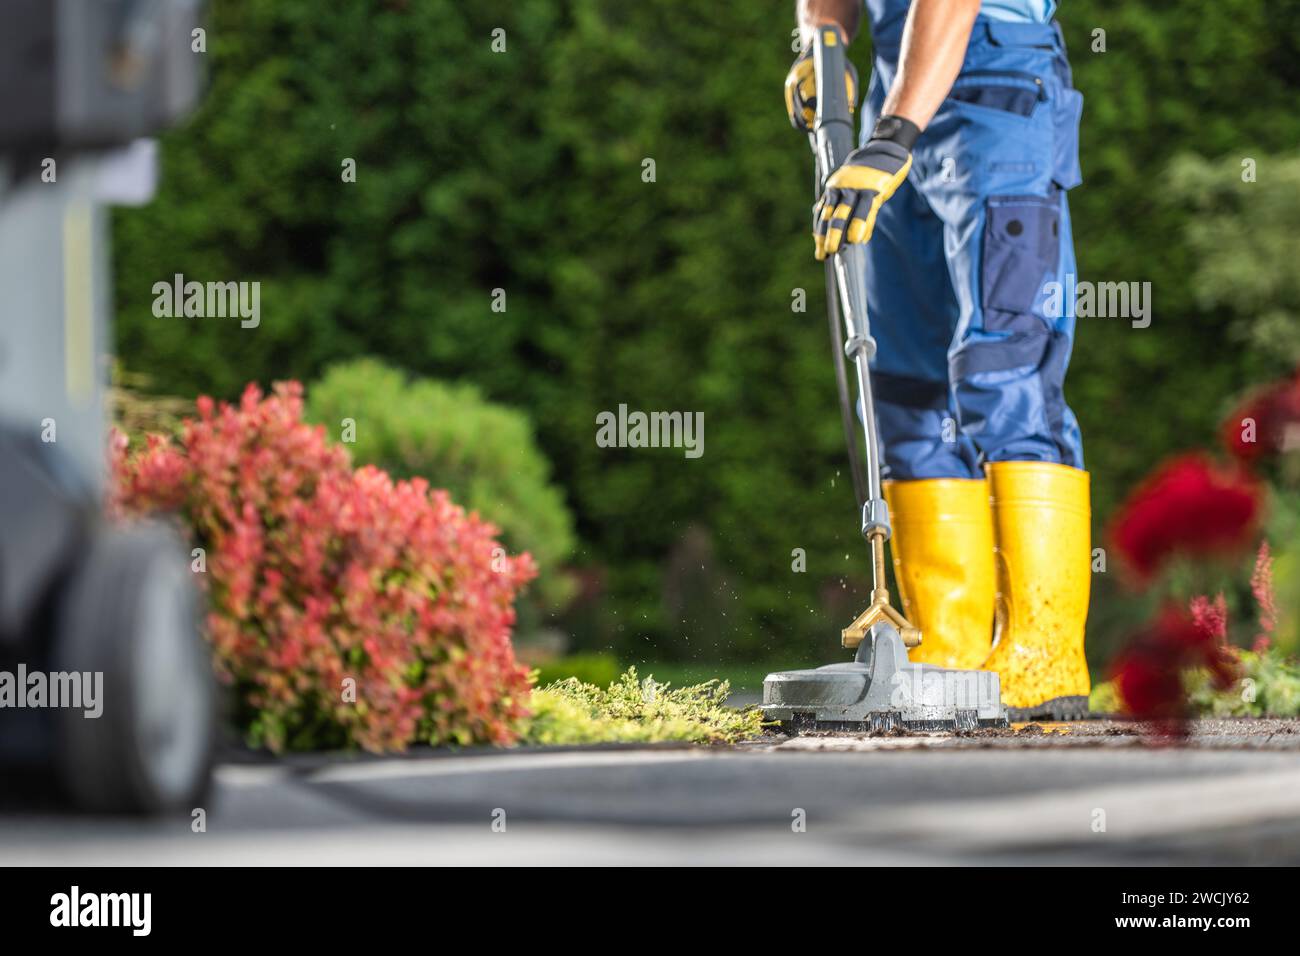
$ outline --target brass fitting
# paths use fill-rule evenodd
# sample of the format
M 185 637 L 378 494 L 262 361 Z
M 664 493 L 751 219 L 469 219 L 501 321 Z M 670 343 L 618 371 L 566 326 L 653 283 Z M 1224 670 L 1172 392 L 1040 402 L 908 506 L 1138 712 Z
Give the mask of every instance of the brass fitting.
M 921 631 L 910 623 L 901 612 L 891 605 L 885 577 L 885 550 L 886 530 L 877 527 L 870 532 L 869 537 L 873 560 L 873 587 L 870 605 L 847 627 L 842 630 L 842 646 L 847 649 L 856 649 L 862 642 L 873 625 L 883 620 L 888 622 L 896 628 L 905 646 L 909 648 L 920 646 L 922 639 Z

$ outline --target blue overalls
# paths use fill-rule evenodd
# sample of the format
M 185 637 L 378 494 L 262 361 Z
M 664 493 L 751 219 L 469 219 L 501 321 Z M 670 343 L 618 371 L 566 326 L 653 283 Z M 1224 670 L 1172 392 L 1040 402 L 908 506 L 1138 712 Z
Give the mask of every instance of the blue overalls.
M 910 176 L 881 208 L 867 252 L 867 298 L 872 331 L 880 347 L 873 362 L 873 382 L 886 471 L 894 479 L 975 478 L 984 461 L 1039 460 L 1083 468 L 1080 431 L 1062 391 L 1074 330 L 1073 309 L 1047 309 L 1048 285 L 1076 272 L 1066 191 L 1081 182 L 1077 137 L 1083 97 L 1073 88 L 1062 36 L 1056 23 L 1011 22 L 980 15 L 976 21 L 963 66 L 950 94 L 916 144 Z M 864 141 L 872 129 L 896 71 L 908 0 L 865 0 L 873 39 L 874 69 L 862 112 Z

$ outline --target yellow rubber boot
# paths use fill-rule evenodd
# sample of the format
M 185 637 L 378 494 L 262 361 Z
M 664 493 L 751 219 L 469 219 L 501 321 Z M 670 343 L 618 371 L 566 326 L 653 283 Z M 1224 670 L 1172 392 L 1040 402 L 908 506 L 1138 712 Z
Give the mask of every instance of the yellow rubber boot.
M 926 479 L 883 483 L 892 525 L 891 547 L 896 578 L 906 617 L 922 631 L 922 644 L 908 652 L 909 660 L 966 669 L 978 666 L 988 655 L 991 646 L 994 599 L 993 532 L 987 485 L 984 479 Z
M 986 467 L 993 513 L 997 591 L 993 652 L 982 666 L 1000 674 L 1003 699 L 1013 719 L 1068 719 L 1086 714 L 1090 682 L 1084 652 L 1084 634 L 1089 601 L 1091 571 L 1089 473 L 1062 464 L 1028 461 L 989 463 Z

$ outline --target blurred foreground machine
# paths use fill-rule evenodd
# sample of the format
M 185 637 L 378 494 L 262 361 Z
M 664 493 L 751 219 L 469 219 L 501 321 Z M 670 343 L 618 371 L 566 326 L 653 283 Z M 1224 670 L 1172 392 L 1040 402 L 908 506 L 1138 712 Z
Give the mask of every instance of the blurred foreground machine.
M 192 31 L 199 26 L 201 0 L 0 0 L 0 787 L 13 780 L 57 778 L 78 807 L 104 811 L 159 812 L 195 806 L 211 776 L 215 692 L 187 555 L 178 537 L 157 523 L 113 528 L 102 519 L 106 451 L 105 401 L 111 291 L 105 205 L 148 200 L 154 174 L 152 143 L 142 140 L 190 111 L 201 88 L 203 54 L 191 52 Z

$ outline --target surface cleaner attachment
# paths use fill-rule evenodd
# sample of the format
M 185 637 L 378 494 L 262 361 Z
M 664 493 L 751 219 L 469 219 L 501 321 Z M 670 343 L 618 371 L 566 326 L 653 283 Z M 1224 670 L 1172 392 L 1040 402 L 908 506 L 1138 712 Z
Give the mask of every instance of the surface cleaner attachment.
M 770 673 L 764 681 L 762 710 L 767 719 L 780 721 L 785 730 L 795 733 L 818 730 L 866 732 L 964 730 L 1007 725 L 1007 712 L 1000 699 L 1000 681 L 996 672 L 954 669 L 909 661 L 907 648 L 919 646 L 922 636 L 890 602 L 885 578 L 884 545 L 890 533 L 885 502 L 877 497 L 864 508 L 864 531 L 872 547 L 874 584 L 871 604 L 842 634 L 842 645 L 856 649 L 855 660 L 811 669 Z
M 899 730 L 970 730 L 982 726 L 1005 726 L 1008 718 L 1000 697 L 1000 681 L 996 672 L 952 669 L 909 661 L 907 649 L 921 645 L 922 635 L 889 600 L 884 549 L 891 533 L 888 510 L 881 492 L 878 442 L 869 366 L 877 348 L 868 324 L 864 280 L 863 244 L 845 244 L 826 266 L 827 297 L 837 384 L 855 492 L 862 508 L 862 529 L 872 553 L 873 585 L 870 605 L 842 633 L 843 647 L 857 650 L 854 661 L 769 674 L 764 682 L 762 709 L 767 719 L 781 722 L 786 730 L 850 730 L 876 732 Z M 813 51 L 819 101 L 810 141 L 816 159 L 818 192 L 852 147 L 854 136 L 844 83 L 823 80 L 844 75 L 844 52 L 833 31 L 818 30 Z M 858 431 L 847 384 L 846 357 L 852 360 L 857 375 L 862 433 L 865 438 L 865 469 L 858 448 Z M 837 344 L 845 334 L 844 350 Z

